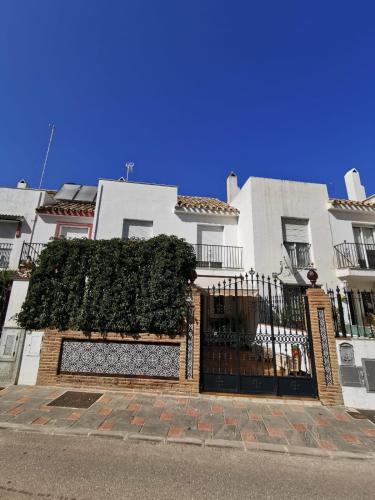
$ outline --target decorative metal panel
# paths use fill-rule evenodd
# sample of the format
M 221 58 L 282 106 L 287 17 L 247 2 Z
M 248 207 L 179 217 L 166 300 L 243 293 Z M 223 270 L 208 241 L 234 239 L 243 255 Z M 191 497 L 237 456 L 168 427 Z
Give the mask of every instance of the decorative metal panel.
M 67 373 L 132 376 L 164 378 L 179 378 L 180 344 L 172 344 L 132 342 L 88 341 L 64 340 L 62 344 L 60 372 Z
M 187 379 L 193 378 L 193 362 L 194 340 L 194 308 L 192 304 L 188 304 L 187 325 L 186 351 L 186 375 Z
M 328 338 L 326 324 L 324 309 L 318 307 L 318 322 L 321 342 L 322 354 L 324 371 L 325 377 L 326 385 L 333 385 L 333 379 L 329 348 Z
M 342 366 L 355 366 L 354 353 L 354 347 L 350 343 L 344 342 L 346 343 L 341 343 L 339 347 L 340 357 L 340 361 Z
M 367 387 L 367 391 L 371 392 L 375 391 L 375 359 L 369 359 L 364 358 L 362 361 L 363 366 L 364 370 L 366 386 Z
M 341 365 L 340 368 L 341 383 L 343 386 L 352 387 L 361 387 L 362 385 L 360 376 L 360 372 L 358 368 L 354 366 L 347 366 Z

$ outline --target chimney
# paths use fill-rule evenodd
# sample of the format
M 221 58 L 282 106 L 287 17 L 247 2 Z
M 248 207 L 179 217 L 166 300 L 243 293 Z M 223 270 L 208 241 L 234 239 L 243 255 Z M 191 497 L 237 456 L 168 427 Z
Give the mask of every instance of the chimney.
M 365 187 L 361 184 L 360 175 L 358 171 L 354 168 L 346 173 L 344 177 L 346 186 L 347 194 L 349 200 L 358 201 L 362 201 L 366 199 Z
M 237 175 L 232 171 L 227 178 L 227 203 L 231 203 L 241 189 L 238 186 L 238 182 Z
M 28 183 L 23 179 L 21 179 L 17 184 L 17 188 L 20 189 L 24 189 L 28 188 Z

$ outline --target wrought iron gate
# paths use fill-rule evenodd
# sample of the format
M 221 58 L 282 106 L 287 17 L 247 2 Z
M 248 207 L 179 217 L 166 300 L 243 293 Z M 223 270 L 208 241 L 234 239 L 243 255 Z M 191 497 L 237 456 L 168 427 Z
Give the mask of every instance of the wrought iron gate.
M 316 396 L 315 369 L 312 349 L 311 332 L 307 298 L 299 287 L 288 287 L 276 280 L 260 276 L 252 270 L 247 274 L 225 281 L 208 289 L 203 296 L 203 302 L 201 324 L 201 381 L 203 390 L 215 392 L 307 396 Z

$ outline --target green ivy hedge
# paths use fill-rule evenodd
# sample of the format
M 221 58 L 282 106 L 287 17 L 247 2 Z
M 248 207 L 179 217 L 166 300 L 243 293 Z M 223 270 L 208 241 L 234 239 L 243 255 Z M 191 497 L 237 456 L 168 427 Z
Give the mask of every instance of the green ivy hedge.
M 146 332 L 163 333 L 177 333 L 181 331 L 181 326 L 186 313 L 186 301 L 189 290 L 189 283 L 195 276 L 196 260 L 192 246 L 175 236 L 160 235 L 149 240 L 129 240 L 125 241 L 117 239 L 92 241 L 88 240 L 57 240 L 50 242 L 41 254 L 39 264 L 33 272 L 27 296 L 18 318 L 19 326 L 29 329 L 55 328 L 61 330 L 71 329 L 89 331 L 132 333 Z

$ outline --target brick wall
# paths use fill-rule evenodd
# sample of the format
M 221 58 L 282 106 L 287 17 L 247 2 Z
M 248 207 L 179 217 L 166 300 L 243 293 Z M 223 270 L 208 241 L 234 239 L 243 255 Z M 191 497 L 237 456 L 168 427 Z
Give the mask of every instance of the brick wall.
M 343 405 L 342 391 L 339 376 L 339 370 L 337 357 L 335 336 L 330 299 L 326 293 L 320 288 L 310 288 L 307 292 L 309 306 L 313 346 L 319 399 L 324 405 Z M 322 340 L 319 321 L 319 310 L 323 312 L 326 330 L 327 345 L 322 344 Z
M 167 335 L 158 336 L 153 334 L 141 334 L 135 338 L 131 336 L 122 336 L 117 333 L 109 333 L 104 336 L 97 332 L 88 334 L 77 331 L 63 331 L 49 330 L 45 331 L 42 348 L 37 383 L 39 385 L 46 385 L 81 386 L 112 389 L 127 389 L 151 391 L 160 391 L 174 393 L 199 393 L 200 347 L 200 319 L 201 315 L 200 304 L 200 290 L 194 286 L 192 295 L 194 308 L 193 329 L 193 369 L 192 378 L 188 379 L 186 375 L 187 343 L 185 334 L 173 338 Z M 63 373 L 59 373 L 59 367 L 62 344 L 64 339 L 77 340 L 103 341 L 104 337 L 106 341 L 127 342 L 137 342 L 159 344 L 178 344 L 180 349 L 179 380 L 174 380 L 151 378 L 142 378 L 121 376 Z

